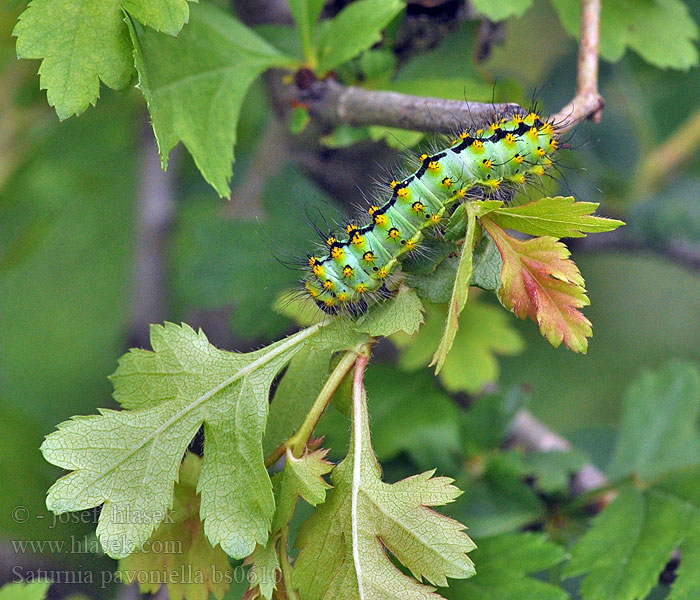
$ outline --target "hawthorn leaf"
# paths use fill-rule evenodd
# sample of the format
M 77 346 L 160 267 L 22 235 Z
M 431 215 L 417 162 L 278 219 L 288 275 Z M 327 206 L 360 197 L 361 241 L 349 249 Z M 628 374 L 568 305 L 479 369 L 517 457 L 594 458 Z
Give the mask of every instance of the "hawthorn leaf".
M 698 428 L 700 417 L 700 372 L 695 365 L 672 361 L 657 371 L 646 371 L 627 389 L 624 399 L 624 410 L 608 472 L 613 480 L 632 472 L 646 482 L 670 470 L 700 463 L 700 432 Z
M 620 488 L 618 496 L 594 521 L 592 527 L 577 543 L 571 551 L 572 559 L 564 568 L 564 577 L 585 575 L 581 585 L 581 594 L 585 600 L 634 600 L 646 597 L 657 583 L 659 575 L 684 536 L 689 516 L 688 506 L 653 493 L 645 493 L 635 487 L 628 485 Z
M 326 0 L 289 0 L 289 6 L 298 30 L 305 56 L 308 61 L 315 59 L 312 36 L 316 22 L 320 15 Z
M 277 374 L 309 338 L 319 333 L 319 324 L 255 352 L 241 354 L 215 349 L 201 331 L 168 323 L 152 327 L 152 351 L 134 350 L 124 356 L 112 378 L 117 399 L 127 411 L 100 410 L 100 415 L 74 418 L 59 425 L 57 431 L 48 436 L 41 447 L 45 458 L 52 464 L 73 471 L 56 482 L 47 493 L 47 508 L 57 513 L 87 509 L 103 504 L 96 533 L 109 556 L 122 559 L 143 544 L 163 519 L 173 500 L 173 487 L 185 449 L 204 423 L 205 456 L 198 486 L 205 532 L 212 545 L 220 544 L 226 553 L 239 559 L 250 554 L 258 543 L 265 544 L 274 509 L 272 486 L 263 462 L 262 443 L 270 387 Z
M 538 323 L 540 331 L 555 348 L 563 341 L 572 351 L 586 353 L 588 346 L 587 338 L 592 335 L 592 324 L 578 309 L 589 304 L 584 287 L 584 281 L 575 263 L 569 259 L 570 253 L 566 246 L 553 237 L 548 236 L 521 241 L 507 234 L 487 216 L 481 220 L 481 224 L 489 233 L 498 247 L 503 261 L 501 276 L 502 285 L 497 294 L 501 303 L 521 319 L 528 317 Z
M 452 582 L 447 594 L 448 598 L 459 600 L 465 599 L 474 600 L 566 600 L 570 596 L 560 587 L 532 577 L 528 575 L 548 570 L 562 562 L 566 557 L 565 550 L 542 535 L 530 533 L 516 533 L 484 538 L 472 555 L 478 568 L 476 575 L 469 580 Z
M 574 237 L 584 237 L 588 233 L 612 231 L 625 223 L 619 220 L 593 216 L 592 214 L 600 204 L 587 202 L 576 202 L 573 197 L 561 197 L 545 197 L 530 203 L 518 206 L 511 206 L 497 209 L 490 214 L 490 218 L 502 228 L 507 229 L 513 229 L 533 236 Z
M 498 290 L 501 286 L 501 274 L 503 261 L 496 245 L 490 235 L 483 235 L 481 241 L 475 249 L 473 259 L 473 272 L 470 284 L 485 290 L 492 291 Z
M 203 4 L 191 6 L 190 22 L 177 38 L 158 33 L 130 21 L 131 36 L 134 47 L 134 60 L 139 77 L 139 85 L 147 101 L 164 168 L 167 167 L 169 153 L 180 141 L 184 143 L 202 174 L 221 196 L 230 197 L 229 183 L 232 175 L 233 149 L 236 139 L 236 129 L 243 99 L 248 89 L 261 73 L 270 68 L 289 65 L 292 61 L 226 12 L 213 6 Z
M 513 16 L 521 16 L 531 7 L 533 0 L 471 0 L 474 6 L 478 12 L 485 16 L 490 20 L 495 22 L 502 21 Z
M 424 307 L 415 290 L 402 286 L 394 298 L 390 301 L 377 304 L 360 319 L 356 327 L 358 331 L 374 336 L 389 336 L 400 331 L 404 332 L 409 335 L 413 335 L 424 322 L 423 315 Z
M 198 0 L 121 0 L 122 7 L 142 24 L 155 30 L 175 36 L 189 20 L 189 2 L 198 2 Z
M 43 59 L 39 71 L 41 89 L 47 90 L 47 98 L 49 105 L 54 107 L 60 120 L 83 113 L 89 106 L 95 104 L 100 94 L 100 81 L 112 89 L 124 89 L 130 82 L 134 71 L 128 32 L 119 0 L 33 0 L 21 15 L 12 35 L 17 37 L 17 54 L 18 58 Z
M 51 584 L 51 581 L 33 581 L 29 582 L 21 582 L 7 583 L 0 588 L 0 600 L 44 600 L 47 596 L 48 590 Z
M 277 589 L 277 582 L 281 571 L 277 549 L 277 539 L 271 536 L 266 545 L 258 545 L 255 550 L 244 562 L 245 565 L 250 565 L 251 567 L 247 575 L 249 586 L 248 590 L 242 600 L 256 600 L 263 598 L 266 600 L 271 600 L 273 596 L 273 592 Z
M 287 449 L 285 466 L 283 470 L 274 476 L 272 480 L 276 503 L 276 508 L 272 526 L 272 533 L 275 534 L 288 524 L 292 517 L 296 506 L 299 495 L 312 506 L 317 506 L 325 501 L 327 489 L 331 486 L 322 478 L 333 469 L 334 464 L 324 459 L 328 450 L 319 450 L 306 454 L 299 458 L 295 458 L 291 452 Z
M 419 582 L 422 578 L 435 585 L 447 585 L 447 577 L 464 578 L 474 574 L 474 567 L 466 554 L 476 546 L 465 533 L 463 525 L 434 511 L 430 507 L 452 502 L 460 493 L 449 478 L 432 476 L 434 472 L 426 472 L 389 485 L 381 480 L 381 471 L 372 450 L 364 387 L 355 384 L 353 392 L 353 431 L 348 455 L 333 473 L 334 489 L 330 492 L 326 501 L 302 527 L 296 542 L 301 549 L 294 568 L 294 582 L 304 600 L 438 599 L 432 588 Z M 387 550 L 413 574 L 413 578 L 398 571 L 387 554 Z
M 198 456 L 188 452 L 180 468 L 180 477 L 175 486 L 173 507 L 150 539 L 147 548 L 140 549 L 129 556 L 120 560 L 118 576 L 127 586 L 138 581 L 141 593 L 155 594 L 162 584 L 166 583 L 169 597 L 173 600 L 207 600 L 211 592 L 218 600 L 222 598 L 228 590 L 231 579 L 231 570 L 227 555 L 219 546 L 213 547 L 205 535 L 203 524 L 200 519 L 200 500 L 196 490 L 202 462 Z M 144 579 L 138 575 L 148 573 L 155 576 Z M 180 578 L 180 573 L 188 572 L 188 578 Z
M 470 281 L 473 270 L 473 255 L 477 210 L 470 204 L 466 204 L 467 220 L 466 236 L 463 243 L 448 309 L 443 335 L 437 348 L 432 358 L 429 366 L 435 366 L 435 373 L 439 374 L 452 347 L 459 326 L 458 319 L 467 302 Z
M 405 5 L 404 0 L 358 0 L 345 7 L 329 24 L 325 31 L 318 41 L 319 72 L 324 73 L 335 68 L 358 55 L 381 40 L 381 34 L 383 30 L 401 11 Z
M 700 579 L 697 574 L 700 573 L 700 517 L 696 514 L 686 525 L 686 535 L 680 547 L 682 558 L 681 563 L 676 573 L 676 579 L 673 584 L 668 600 L 693 600 L 700 597 Z
M 509 323 L 508 314 L 498 307 L 474 300 L 466 304 L 460 319 L 460 327 L 455 336 L 452 350 L 446 359 L 442 370 L 438 375 L 441 382 L 449 392 L 465 391 L 471 393 L 478 393 L 488 384 L 498 380 L 499 372 L 498 356 L 511 356 L 519 353 L 526 347 L 523 338 Z M 446 311 L 444 306 L 428 305 L 427 310 L 427 323 L 413 339 L 401 338 L 395 341 L 401 348 L 400 366 L 408 370 L 417 370 L 427 365 L 440 337 Z
M 671 68 L 687 70 L 698 63 L 698 52 L 696 44 L 699 36 L 698 27 L 689 12 L 688 8 L 682 0 L 607 0 L 602 3 L 600 53 L 606 60 L 615 62 L 620 60 L 628 47 L 633 49 L 646 61 L 660 68 Z M 552 0 L 552 4 L 558 13 L 562 23 L 569 34 L 580 38 L 580 18 L 581 8 L 579 0 Z
M 432 273 L 424 274 L 408 274 L 406 280 L 407 285 L 415 290 L 419 298 L 427 301 L 433 304 L 442 304 L 448 302 L 451 296 L 457 271 L 459 264 L 459 258 L 455 256 L 450 256 L 443 260 Z

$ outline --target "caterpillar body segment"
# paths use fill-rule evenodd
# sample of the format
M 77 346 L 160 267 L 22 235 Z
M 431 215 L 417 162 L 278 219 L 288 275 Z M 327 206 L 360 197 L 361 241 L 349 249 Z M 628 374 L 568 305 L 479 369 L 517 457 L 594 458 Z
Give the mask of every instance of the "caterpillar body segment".
M 456 203 L 476 196 L 493 195 L 501 188 L 522 185 L 536 177 L 541 177 L 553 164 L 551 156 L 559 146 L 554 127 L 533 112 L 524 117 L 519 115 L 493 123 L 488 130 L 464 131 L 450 146 L 431 155 L 421 154 L 419 168 L 404 180 L 390 182 L 391 196 L 384 203 L 369 207 L 369 222 L 362 226 L 349 224 L 343 240 L 332 236 L 327 239 L 327 255 L 309 257 L 309 272 L 304 281 L 305 289 L 322 309 L 328 312 L 360 312 L 366 308 L 366 298 L 383 290 L 386 278 L 400 267 L 401 256 L 420 246 L 425 230 L 439 226 L 447 217 L 446 212 Z

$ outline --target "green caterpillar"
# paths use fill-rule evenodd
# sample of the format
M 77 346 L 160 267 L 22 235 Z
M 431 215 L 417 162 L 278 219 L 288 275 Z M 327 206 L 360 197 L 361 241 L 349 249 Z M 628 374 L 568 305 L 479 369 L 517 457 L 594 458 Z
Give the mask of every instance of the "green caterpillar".
M 333 236 L 327 239 L 329 253 L 326 257 L 308 256 L 310 272 L 303 282 L 307 292 L 325 312 L 334 313 L 343 311 L 360 312 L 366 308 L 368 294 L 382 292 L 387 277 L 400 267 L 401 257 L 419 246 L 427 228 L 439 226 L 447 210 L 456 203 L 470 197 L 470 190 L 478 189 L 481 193 L 494 194 L 504 185 L 524 185 L 533 177 L 541 177 L 553 163 L 551 156 L 559 146 L 554 126 L 534 112 L 524 117 L 518 115 L 493 123 L 488 130 L 465 131 L 447 148 L 432 155 L 423 154 L 417 171 L 402 181 L 392 181 L 390 185 L 393 191 L 391 198 L 381 206 L 373 206 L 368 210 L 372 222 L 363 226 L 349 224 L 346 228 L 348 239 L 340 240 Z

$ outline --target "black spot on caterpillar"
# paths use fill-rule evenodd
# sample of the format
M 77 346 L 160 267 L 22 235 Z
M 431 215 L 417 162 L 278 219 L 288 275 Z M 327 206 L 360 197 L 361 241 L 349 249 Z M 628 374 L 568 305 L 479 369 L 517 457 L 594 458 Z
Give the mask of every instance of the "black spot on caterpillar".
M 362 226 L 351 224 L 346 226 L 347 239 L 340 240 L 333 236 L 327 238 L 328 253 L 325 257 L 309 256 L 308 263 L 310 270 L 303 283 L 307 292 L 324 311 L 331 313 L 346 311 L 355 314 L 366 309 L 368 295 L 386 296 L 385 280 L 393 272 L 400 269 L 402 256 L 419 247 L 427 229 L 439 226 L 448 210 L 462 200 L 496 193 L 501 187 L 523 185 L 533 178 L 542 176 L 553 164 L 551 156 L 559 146 L 554 126 L 535 113 L 495 121 L 488 130 L 465 131 L 447 148 L 432 155 L 423 154 L 417 171 L 403 180 L 391 182 L 392 195 L 388 200 L 369 209 L 370 222 Z

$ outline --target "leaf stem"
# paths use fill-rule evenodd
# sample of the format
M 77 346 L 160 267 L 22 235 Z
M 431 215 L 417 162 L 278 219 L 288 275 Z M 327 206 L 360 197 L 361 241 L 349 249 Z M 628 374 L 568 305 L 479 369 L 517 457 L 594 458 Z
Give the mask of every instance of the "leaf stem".
M 292 569 L 288 551 L 289 527 L 288 525 L 282 530 L 279 542 L 279 552 L 280 566 L 282 573 L 284 584 L 284 590 L 287 600 L 300 600 L 292 584 Z
M 308 441 L 338 387 L 354 365 L 358 356 L 362 351 L 364 345 L 346 352 L 327 380 L 299 429 L 287 441 L 283 443 L 270 455 L 265 460 L 266 468 L 274 465 L 289 447 L 295 457 L 300 457 Z

